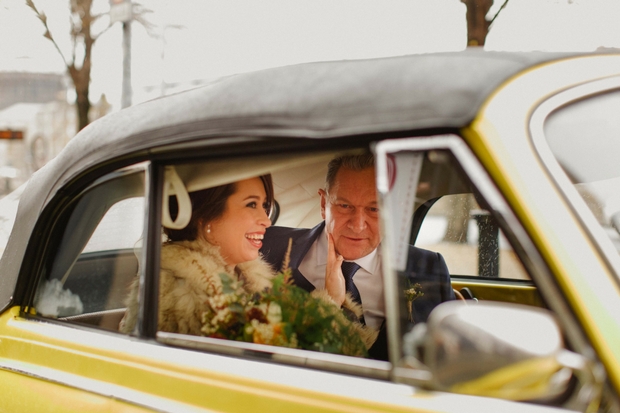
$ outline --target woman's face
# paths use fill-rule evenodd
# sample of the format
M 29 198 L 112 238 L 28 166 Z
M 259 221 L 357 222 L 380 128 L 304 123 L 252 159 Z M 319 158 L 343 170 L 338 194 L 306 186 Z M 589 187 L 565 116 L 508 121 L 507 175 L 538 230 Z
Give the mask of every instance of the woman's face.
M 220 251 L 227 264 L 232 266 L 256 259 L 266 230 L 271 224 L 264 207 L 267 202 L 265 188 L 259 177 L 240 181 L 236 183 L 236 192 L 228 198 L 224 212 L 222 216 L 206 224 L 202 232 L 210 243 L 220 246 Z M 207 232 L 207 224 L 210 224 L 210 232 Z

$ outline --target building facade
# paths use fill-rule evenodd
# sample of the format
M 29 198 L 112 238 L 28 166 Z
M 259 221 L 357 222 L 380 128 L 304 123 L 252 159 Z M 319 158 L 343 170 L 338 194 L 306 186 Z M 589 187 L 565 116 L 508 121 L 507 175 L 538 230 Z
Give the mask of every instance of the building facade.
M 63 74 L 45 73 L 15 72 L 0 72 L 0 110 L 4 109 L 16 103 L 46 103 L 52 101 L 57 100 L 60 94 L 66 95 L 67 83 Z

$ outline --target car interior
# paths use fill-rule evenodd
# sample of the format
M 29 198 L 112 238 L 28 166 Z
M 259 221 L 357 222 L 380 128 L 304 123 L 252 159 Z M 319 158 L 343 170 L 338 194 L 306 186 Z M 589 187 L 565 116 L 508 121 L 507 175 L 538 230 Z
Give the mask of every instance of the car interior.
M 101 177 L 78 195 L 64 211 L 54 230 L 60 240 L 49 260 L 50 272 L 39 284 L 34 306 L 38 315 L 115 332 L 125 312 L 125 302 L 130 286 L 141 269 L 143 235 L 146 224 L 145 171 L 143 166 L 136 165 Z M 386 219 L 383 229 L 384 237 L 397 233 L 410 244 L 441 253 L 447 262 L 456 296 L 473 305 L 479 300 L 505 301 L 543 307 L 543 302 L 519 259 L 478 193 L 451 158 L 444 153 L 430 151 L 417 155 L 421 160 L 418 170 L 412 174 L 416 189 L 409 200 L 400 200 L 401 204 L 411 203 L 396 211 L 386 211 L 390 216 L 403 215 L 402 225 Z M 310 228 L 321 221 L 318 189 L 323 187 L 327 162 L 343 150 L 317 153 L 214 160 L 173 165 L 188 191 L 198 186 L 217 185 L 266 173 L 272 173 L 277 208 L 272 217 L 273 225 Z

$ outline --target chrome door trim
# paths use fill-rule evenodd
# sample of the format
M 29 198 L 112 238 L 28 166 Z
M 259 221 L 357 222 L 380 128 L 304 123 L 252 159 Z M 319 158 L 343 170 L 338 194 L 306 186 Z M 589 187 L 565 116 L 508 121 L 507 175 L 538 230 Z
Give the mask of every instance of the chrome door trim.
M 310 368 L 328 372 L 341 373 L 353 376 L 381 380 L 389 380 L 390 364 L 384 361 L 355 357 L 291 348 L 281 347 L 213 338 L 172 333 L 159 331 L 156 338 L 161 343 L 173 346 L 216 353 L 220 355 L 229 355 L 241 358 L 255 357 L 288 366 Z

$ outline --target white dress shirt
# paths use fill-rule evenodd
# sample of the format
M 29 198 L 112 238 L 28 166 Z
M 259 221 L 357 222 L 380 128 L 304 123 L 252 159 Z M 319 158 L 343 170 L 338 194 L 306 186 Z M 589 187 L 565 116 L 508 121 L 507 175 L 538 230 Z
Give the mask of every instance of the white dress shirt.
M 383 277 L 381 269 L 381 256 L 377 249 L 376 249 L 366 256 L 353 261 L 362 267 L 354 274 L 353 280 L 360 294 L 363 308 L 365 321 L 368 326 L 378 330 L 385 316 Z M 310 248 L 299 266 L 299 270 L 309 282 L 313 284 L 316 289 L 325 289 L 325 273 L 327 262 L 327 251 L 328 245 L 327 234 L 324 229 Z

